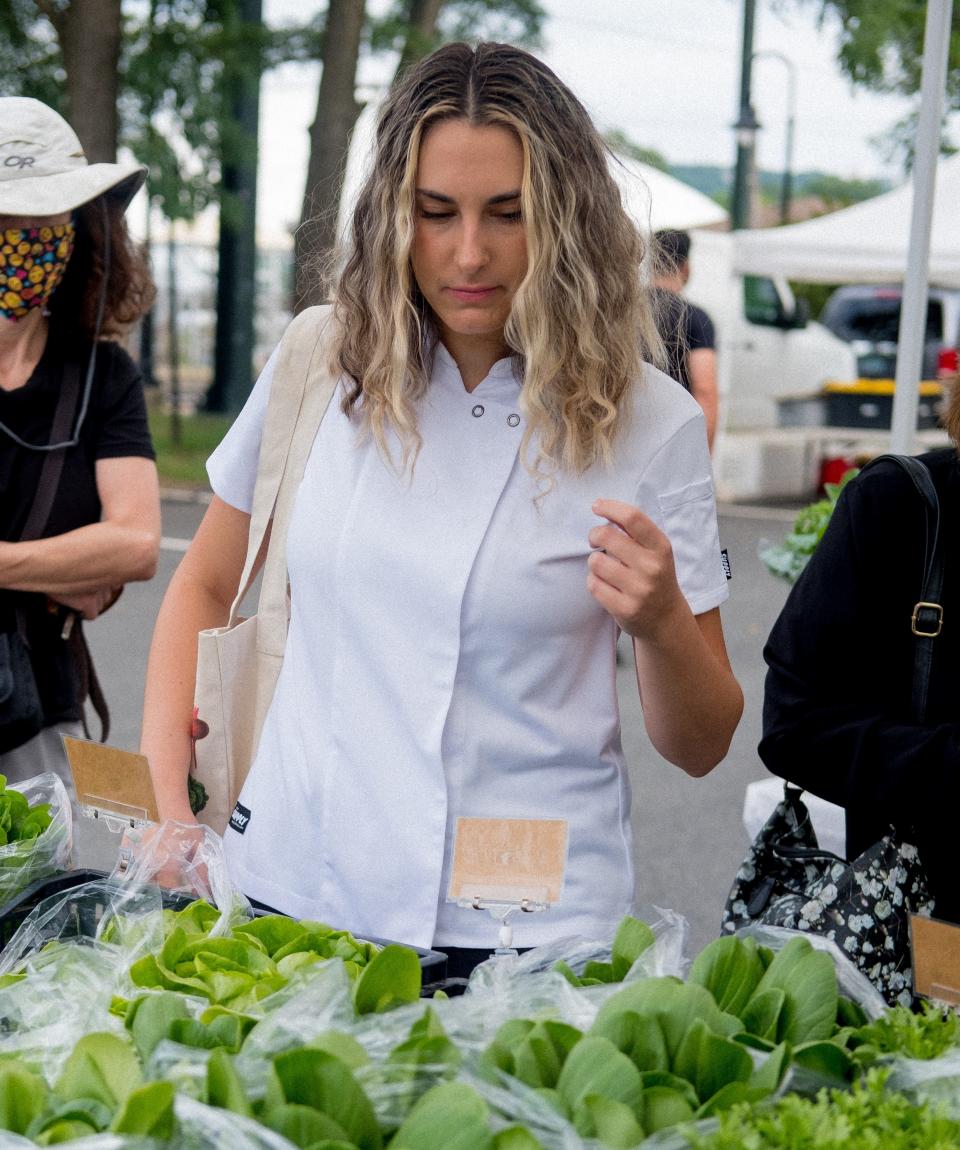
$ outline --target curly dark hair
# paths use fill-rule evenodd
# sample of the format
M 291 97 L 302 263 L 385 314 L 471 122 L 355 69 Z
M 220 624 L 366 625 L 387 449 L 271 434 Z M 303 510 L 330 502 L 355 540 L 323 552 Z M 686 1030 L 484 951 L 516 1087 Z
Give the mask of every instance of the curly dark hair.
M 117 338 L 151 308 L 155 295 L 155 289 L 145 254 L 129 235 L 124 215 L 125 205 L 117 198 L 107 194 L 80 207 L 75 214 L 75 246 L 63 278 L 47 304 L 51 315 L 60 330 L 92 341 L 96 332 L 96 318 L 104 274 L 108 275 L 103 321 L 99 333 L 100 337 Z M 108 273 L 105 266 L 106 228 L 109 228 L 110 261 Z

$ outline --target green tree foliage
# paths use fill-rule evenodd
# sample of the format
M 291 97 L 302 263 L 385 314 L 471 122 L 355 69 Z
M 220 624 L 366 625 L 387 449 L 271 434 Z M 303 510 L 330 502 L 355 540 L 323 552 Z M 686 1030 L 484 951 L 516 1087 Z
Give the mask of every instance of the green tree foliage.
M 416 59 L 443 43 L 461 40 L 472 42 L 479 40 L 508 42 L 531 48 L 539 47 L 546 13 L 540 0 L 440 0 L 434 30 L 424 35 L 421 42 L 408 46 L 411 28 L 411 15 L 417 0 L 394 0 L 383 16 L 369 18 L 371 52 L 388 51 L 403 52 L 408 59 Z
M 838 62 L 853 84 L 875 91 L 910 96 L 919 95 L 921 80 L 926 4 L 923 0 L 776 0 L 781 9 L 799 6 L 819 8 L 821 23 L 836 22 L 840 30 Z M 916 120 L 915 113 L 898 122 L 874 142 L 888 160 L 900 160 L 908 171 L 911 166 Z M 945 101 L 945 115 L 960 110 L 960 6 L 953 4 Z M 942 150 L 948 153 L 956 149 L 945 136 Z
M 151 168 L 151 195 L 167 217 L 190 219 L 217 196 L 221 162 L 244 143 L 233 130 L 225 106 L 224 77 L 227 63 L 238 69 L 268 69 L 286 61 L 316 58 L 322 42 L 322 13 L 296 27 L 252 29 L 234 19 L 235 0 L 126 0 L 124 7 L 125 39 L 121 63 L 120 140 Z M 5 94 L 32 95 L 63 112 L 64 73 L 61 49 L 46 11 L 49 5 L 31 0 L 0 0 L 0 58 Z
M 61 100 L 64 89 L 64 76 L 60 51 L 52 25 L 41 13 L 34 0 L 0 0 L 0 75 L 4 76 L 0 89 L 3 95 L 21 95 L 39 99 L 62 112 Z
M 806 196 L 817 196 L 824 200 L 828 210 L 833 211 L 873 197 L 888 190 L 888 184 L 882 179 L 868 179 L 846 178 L 824 173 L 811 173 L 804 178 L 801 192 Z
M 879 91 L 910 95 L 918 93 L 920 86 L 925 18 L 927 5 L 923 0 L 800 0 L 806 5 L 817 4 L 823 21 L 832 16 L 840 23 L 839 64 L 854 83 Z M 960 11 L 954 5 L 948 65 L 947 105 L 950 110 L 960 109 Z

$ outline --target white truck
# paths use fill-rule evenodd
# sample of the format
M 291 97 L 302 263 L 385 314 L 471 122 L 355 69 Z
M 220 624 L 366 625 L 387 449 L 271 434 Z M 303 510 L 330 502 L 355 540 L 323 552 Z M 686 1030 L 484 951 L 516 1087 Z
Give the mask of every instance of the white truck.
M 822 451 L 831 433 L 828 429 L 778 428 L 778 398 L 812 394 L 829 381 L 851 382 L 857 378 L 857 361 L 852 346 L 809 317 L 803 301 L 796 301 L 785 279 L 734 274 L 732 270 L 732 234 L 705 230 L 691 231 L 690 276 L 685 295 L 708 312 L 717 330 L 720 409 L 714 468 L 719 497 L 728 500 L 808 496 L 815 485 Z

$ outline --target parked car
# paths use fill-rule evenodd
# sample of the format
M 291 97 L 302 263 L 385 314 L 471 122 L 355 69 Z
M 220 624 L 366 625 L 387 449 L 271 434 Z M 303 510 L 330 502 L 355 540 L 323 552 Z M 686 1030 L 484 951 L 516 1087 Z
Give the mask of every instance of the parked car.
M 868 379 L 895 379 L 902 290 L 901 285 L 850 285 L 839 288 L 828 298 L 819 320 L 838 336 L 850 343 L 857 356 L 859 378 Z M 933 381 L 957 372 L 960 341 L 960 291 L 931 288 L 928 295 L 927 318 L 921 379 Z

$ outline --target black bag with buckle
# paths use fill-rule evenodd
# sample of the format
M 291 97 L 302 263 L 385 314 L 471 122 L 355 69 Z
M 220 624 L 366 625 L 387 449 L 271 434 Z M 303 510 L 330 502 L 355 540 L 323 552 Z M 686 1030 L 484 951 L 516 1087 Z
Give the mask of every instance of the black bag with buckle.
M 909 926 L 910 914 L 934 911 L 924 869 L 916 848 L 894 828 L 854 860 L 848 861 L 819 847 L 808 809 L 801 799 L 802 791 L 786 782 L 784 797 L 760 830 L 737 873 L 724 910 L 720 930 L 727 934 L 754 923 L 807 931 L 832 939 L 872 982 L 890 1004 L 910 1005 L 913 996 Z M 923 500 L 926 512 L 926 551 L 922 592 L 910 618 L 914 645 L 912 710 L 916 723 L 924 722 L 934 644 L 942 625 L 943 566 L 939 536 L 939 499 L 925 464 L 913 457 L 886 455 L 906 471 Z
M 13 624 L 10 630 L 0 631 L 0 754 L 15 749 L 40 733 L 44 725 L 43 707 L 31 662 L 26 609 L 18 605 L 12 610 Z M 31 510 L 18 541 L 25 541 L 41 538 L 49 518 L 65 459 L 65 448 L 46 452 Z M 65 372 L 52 425 L 50 443 L 61 442 L 69 436 L 80 395 L 79 370 L 69 367 Z

